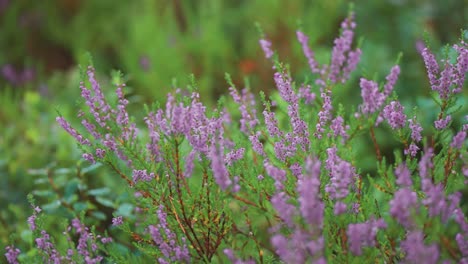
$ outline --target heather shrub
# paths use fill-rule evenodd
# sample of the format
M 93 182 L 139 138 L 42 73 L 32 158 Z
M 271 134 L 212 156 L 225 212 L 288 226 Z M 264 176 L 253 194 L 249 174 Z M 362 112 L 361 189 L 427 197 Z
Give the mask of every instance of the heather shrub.
M 64 237 L 51 237 L 43 227 L 49 218 L 31 197 L 32 214 L 28 221 L 34 237 L 33 248 L 26 255 L 12 245 L 5 248 L 9 263 L 38 261 L 59 263 L 136 262 L 180 263 L 202 262 L 265 263 L 359 263 L 376 262 L 468 263 L 468 238 L 467 205 L 462 202 L 461 191 L 468 176 L 468 155 L 466 146 L 467 118 L 466 107 L 458 101 L 463 95 L 468 62 L 467 31 L 458 44 L 446 48 L 445 54 L 436 55 L 427 47 L 420 52 L 427 70 L 428 85 L 438 113 L 432 127 L 424 129 L 419 122 L 420 111 L 403 106 L 394 90 L 400 71 L 399 65 L 393 65 L 384 81 L 361 77 L 357 85 L 346 85 L 359 63 L 362 50 L 354 42 L 355 17 L 351 13 L 342 24 L 327 64 L 317 60 L 305 34 L 298 30 L 297 39 L 311 71 L 304 82 L 295 82 L 289 65 L 283 63 L 266 35 L 261 37 L 260 44 L 275 73 L 273 79 L 278 92 L 270 97 L 253 95 L 248 88 L 238 89 L 227 74 L 230 96 L 221 98 L 216 108 L 208 108 L 202 103 L 195 81 L 185 89 L 176 89 L 167 95 L 166 103 L 144 106 L 145 118 L 138 121 L 129 114 L 123 78 L 114 78 L 116 88 L 114 97 L 106 97 L 92 65 L 83 70 L 80 86 L 83 108 L 77 113 L 82 125 L 71 124 L 66 116 L 57 116 L 57 123 L 76 140 L 87 163 L 108 166 L 118 184 L 129 196 L 121 198 L 119 209 L 100 218 L 98 203 L 116 209 L 115 195 L 102 189 L 87 190 L 82 178 L 68 179 L 54 191 L 66 190 L 58 200 L 68 209 L 63 221 Z M 349 107 L 345 99 L 334 96 L 335 90 L 351 87 L 363 97 L 359 106 Z M 390 131 L 398 143 L 392 153 L 382 152 L 379 143 L 378 130 Z M 374 170 L 366 174 L 357 165 L 366 156 L 375 157 Z M 371 138 L 373 152 L 361 153 L 361 137 Z

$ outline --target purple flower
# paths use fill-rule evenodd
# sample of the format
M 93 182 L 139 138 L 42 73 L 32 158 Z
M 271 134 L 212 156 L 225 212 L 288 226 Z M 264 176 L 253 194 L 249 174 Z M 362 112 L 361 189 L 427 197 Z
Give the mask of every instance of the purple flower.
M 346 210 L 346 205 L 340 201 L 348 196 L 349 192 L 349 188 L 354 182 L 355 175 L 355 171 L 352 165 L 348 162 L 341 159 L 337 154 L 337 147 L 327 149 L 328 156 L 326 162 L 326 168 L 329 172 L 330 177 L 330 181 L 325 187 L 325 191 L 329 193 L 330 198 L 336 201 L 335 206 L 335 213 L 338 214 L 344 213 Z
M 134 183 L 136 183 L 139 181 L 144 181 L 148 182 L 155 178 L 155 174 L 152 172 L 148 174 L 147 171 L 148 170 L 133 170 L 133 173 L 132 178 Z
M 97 148 L 96 151 L 96 157 L 100 158 L 98 159 L 103 159 L 105 157 L 106 151 L 103 149 Z
M 306 174 L 299 178 L 297 185 L 297 191 L 299 195 L 298 202 L 299 200 L 301 214 L 307 223 L 313 228 L 320 228 L 322 227 L 324 211 L 324 205 L 320 197 L 320 176 L 321 164 L 318 159 L 310 157 L 306 159 L 305 170 L 306 168 Z
M 239 109 L 241 113 L 241 118 L 240 122 L 241 126 L 241 131 L 245 133 L 246 135 L 250 135 L 251 133 L 255 128 L 259 121 L 257 117 L 257 112 L 255 106 L 256 106 L 256 102 L 253 94 L 246 89 L 242 89 L 242 96 L 238 93 L 236 89 L 232 87 L 229 87 L 230 93 L 234 100 L 239 106 Z
M 322 256 L 324 248 L 324 241 L 323 237 L 319 237 L 314 240 L 311 235 L 304 231 L 300 229 L 296 229 L 287 237 L 281 234 L 277 234 L 271 237 L 271 243 L 274 248 L 276 253 L 283 262 L 288 263 L 326 263 L 325 259 Z
M 308 38 L 305 34 L 300 31 L 297 31 L 296 33 L 298 41 L 300 42 L 304 54 L 307 59 L 310 68 L 312 73 L 319 73 L 319 66 L 316 60 L 313 52 L 308 45 Z
M 277 120 L 274 112 L 269 112 L 271 111 L 264 110 L 263 113 L 265 122 L 268 132 L 271 137 L 278 136 L 278 137 L 282 137 L 282 131 L 279 130 L 278 126 L 278 122 Z
M 291 78 L 288 74 L 276 72 L 274 75 L 274 80 L 276 84 L 276 86 L 279 92 L 281 97 L 287 102 L 291 104 L 297 102 L 298 97 L 297 96 L 294 92 L 292 88 L 292 82 Z
M 438 84 L 438 82 L 439 66 L 436 60 L 434 55 L 430 52 L 428 48 L 426 48 L 428 47 L 424 48 L 421 54 L 423 58 L 426 67 L 427 73 L 430 83 L 431 89 L 432 87 L 433 91 Z
M 259 42 L 261 47 L 265 54 L 265 56 L 268 60 L 269 59 L 273 56 L 273 52 L 271 48 L 272 45 L 270 41 L 265 39 L 261 39 Z
M 368 115 L 372 114 L 378 110 L 382 106 L 385 101 L 385 95 L 379 92 L 378 88 L 378 84 L 376 82 L 367 80 L 361 77 L 360 82 L 361 92 L 361 96 L 364 102 L 358 107 L 364 115 Z
M 123 217 L 121 216 L 117 216 L 119 217 L 114 217 L 112 220 L 112 225 L 115 226 L 119 226 L 123 224 Z
M 278 213 L 279 216 L 288 227 L 291 228 L 293 227 L 293 217 L 296 213 L 296 208 L 294 205 L 287 203 L 290 198 L 288 195 L 283 192 L 281 192 L 276 194 L 271 198 L 271 202 L 273 206 Z
M 408 119 L 410 130 L 411 128 L 411 136 L 412 140 L 416 142 L 420 142 L 422 138 L 421 134 L 422 130 L 423 130 L 421 126 L 417 121 L 415 115 L 412 119 Z
M 158 261 L 162 263 L 167 263 L 182 262 L 186 263 L 190 262 L 190 256 L 186 242 L 184 237 L 181 238 L 182 243 L 178 242 L 176 235 L 169 227 L 167 221 L 167 215 L 164 210 L 164 206 L 161 205 L 157 210 L 157 214 L 159 222 L 157 225 L 148 225 L 148 231 L 152 239 L 158 247 L 159 251 L 163 254 L 164 258 L 159 258 Z
M 411 157 L 415 157 L 419 149 L 419 148 L 416 144 L 412 143 L 411 143 L 408 148 L 404 150 L 404 154 L 407 155 L 409 154 Z
M 397 177 L 396 183 L 400 186 L 403 187 L 410 187 L 412 186 L 412 182 L 410 172 L 406 164 L 402 163 L 395 169 L 395 174 Z
M 346 131 L 347 130 L 349 129 L 349 125 L 344 126 L 343 123 L 344 123 L 344 119 L 340 116 L 338 116 L 332 120 L 330 126 L 333 132 L 333 136 L 336 137 L 340 136 L 344 139 L 348 139 L 348 135 Z
M 299 98 L 304 98 L 306 104 L 310 104 L 315 100 L 316 96 L 316 94 L 311 92 L 311 88 L 312 89 L 310 85 L 307 85 L 303 84 L 299 89 L 298 94 Z
M 90 145 L 90 141 L 87 139 L 86 139 L 73 128 L 71 126 L 63 117 L 57 117 L 56 120 L 59 124 L 63 128 L 72 136 L 77 140 L 79 144 L 86 145 Z
M 386 224 L 383 219 L 375 220 L 372 219 L 363 223 L 349 224 L 348 227 L 347 234 L 348 238 L 349 248 L 352 253 L 357 256 L 362 255 L 362 246 L 368 246 L 372 247 L 375 246 L 375 241 L 378 229 L 386 228 Z
M 426 149 L 424 154 L 421 158 L 420 162 L 419 163 L 419 171 L 421 178 L 426 178 L 429 176 L 428 171 L 429 169 L 430 171 L 433 167 L 432 158 L 434 154 L 432 148 L 427 148 L 429 149 Z
M 465 131 L 459 131 L 453 138 L 452 142 L 450 146 L 453 148 L 457 149 L 461 149 L 466 138 L 467 134 L 467 132 Z
M 277 189 L 278 190 L 282 190 L 283 188 L 283 183 L 286 179 L 286 172 L 274 166 L 267 162 L 265 162 L 264 165 L 266 171 L 275 181 L 275 186 Z
M 333 108 L 331 102 L 331 93 L 330 89 L 325 91 L 321 93 L 321 97 L 323 101 L 322 109 L 318 112 L 319 120 L 316 125 L 316 131 L 314 135 L 318 138 L 321 139 L 322 135 L 325 130 L 326 125 L 328 121 L 332 119 L 332 114 L 331 112 Z
M 257 133 L 250 136 L 249 135 L 249 139 L 252 145 L 252 149 L 258 154 L 262 156 L 266 156 L 266 155 L 263 148 L 263 144 L 259 141 L 258 136 L 259 138 L 260 133 L 258 130 Z
M 382 114 L 383 116 L 392 128 L 392 129 L 396 129 L 403 128 L 405 125 L 406 120 L 406 116 L 403 112 L 404 109 L 398 101 L 393 101 L 388 104 L 388 105 L 384 107 Z
M 89 153 L 86 153 L 82 154 L 83 159 L 84 159 L 89 162 L 93 164 L 95 163 L 95 160 L 93 154 Z
M 19 263 L 17 259 L 18 255 L 22 252 L 17 248 L 16 248 L 13 246 L 8 246 L 4 249 L 6 250 L 5 256 L 7 259 L 8 263 L 13 264 L 17 264 Z
M 445 118 L 434 121 L 434 125 L 437 130 L 441 130 L 447 127 L 447 126 L 451 120 L 451 116 L 449 115 L 448 114 Z
M 400 67 L 397 65 L 395 65 L 391 70 L 389 75 L 386 78 L 387 82 L 384 86 L 384 96 L 387 97 L 390 95 L 393 90 L 397 80 L 400 73 Z
M 433 244 L 427 247 L 424 243 L 424 234 L 420 231 L 410 231 L 407 235 L 406 239 L 401 242 L 401 246 L 402 250 L 406 253 L 405 259 L 405 263 L 421 263 L 434 264 L 438 263 L 439 258 L 440 254 L 437 244 Z
M 417 194 L 408 188 L 400 188 L 395 194 L 393 199 L 389 202 L 390 208 L 390 215 L 398 221 L 402 225 L 407 228 L 410 228 L 413 224 L 411 218 L 411 214 L 413 210 L 417 210 L 418 203 Z
M 237 161 L 243 158 L 244 156 L 245 148 L 239 148 L 239 149 L 231 151 L 232 152 L 227 153 L 225 158 L 225 162 L 228 166 L 232 166 L 233 162 Z
M 223 148 L 218 149 L 214 143 L 213 143 L 211 147 L 211 151 L 210 152 L 209 157 L 211 160 L 211 169 L 212 167 L 213 176 L 215 179 L 216 183 L 220 186 L 222 190 L 226 190 L 232 183 L 231 178 L 230 180 L 229 173 L 225 165 L 223 154 Z
M 353 31 L 355 27 L 354 16 L 352 13 L 350 16 L 341 23 L 341 33 L 339 37 L 334 40 L 334 46 L 332 52 L 328 78 L 332 83 L 336 83 L 339 81 L 345 82 L 346 80 L 343 76 L 339 77 L 342 68 L 347 60 L 346 56 L 350 50 L 354 35 Z M 352 64 L 358 64 L 355 62 L 355 54 L 352 59 L 354 59 Z

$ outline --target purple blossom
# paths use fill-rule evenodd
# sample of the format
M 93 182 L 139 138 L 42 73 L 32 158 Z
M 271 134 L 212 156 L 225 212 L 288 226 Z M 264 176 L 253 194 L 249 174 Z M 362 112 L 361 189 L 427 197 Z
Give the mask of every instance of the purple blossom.
M 252 149 L 258 154 L 262 156 L 266 156 L 266 155 L 263 148 L 263 144 L 259 141 L 258 136 L 259 138 L 260 133 L 258 130 L 257 133 L 250 136 L 249 135 L 249 139 L 252 145 Z
M 333 211 L 335 215 L 340 215 L 346 213 L 347 209 L 347 204 L 341 201 L 336 201 L 334 205 L 334 211 Z
M 232 87 L 229 87 L 230 93 L 234 100 L 239 106 L 239 109 L 241 113 L 241 118 L 240 122 L 241 126 L 241 131 L 247 135 L 251 134 L 250 131 L 253 131 L 255 127 L 259 122 L 257 117 L 257 113 L 255 108 L 256 102 L 253 94 L 246 89 L 242 89 L 242 96 L 238 93 L 236 89 Z
M 276 136 L 281 137 L 283 136 L 282 132 L 278 127 L 278 122 L 276 118 L 275 113 L 270 111 L 264 110 L 263 113 L 266 126 L 267 129 L 270 136 L 272 137 Z
M 341 29 L 342 31 L 339 37 L 334 40 L 334 46 L 332 52 L 328 78 L 332 83 L 336 83 L 339 81 L 345 82 L 347 80 L 342 76 L 340 79 L 339 75 L 341 70 L 344 66 L 347 59 L 346 55 L 350 50 L 354 35 L 355 22 L 353 20 L 354 16 L 353 14 L 341 23 Z M 353 64 L 358 64 L 353 61 Z M 356 57 L 355 55 L 352 57 Z
M 192 174 L 193 170 L 195 166 L 194 159 L 198 156 L 196 151 L 192 150 L 188 155 L 185 160 L 185 171 L 184 173 L 185 177 L 190 177 Z
M 363 98 L 363 103 L 358 107 L 364 115 L 370 115 L 377 111 L 385 102 L 385 95 L 379 92 L 378 85 L 376 82 L 367 80 L 363 78 L 360 79 L 361 94 L 362 100 Z
M 62 128 L 66 131 L 77 140 L 79 144 L 84 145 L 90 145 L 90 141 L 89 140 L 85 138 L 80 134 L 73 128 L 71 126 L 63 117 L 57 117 L 56 120 Z
M 375 220 L 372 219 L 368 221 L 363 223 L 350 224 L 348 225 L 347 234 L 348 238 L 349 248 L 352 253 L 357 256 L 362 255 L 362 247 L 367 246 L 371 247 L 375 246 L 375 241 L 378 230 L 381 229 L 386 228 L 386 224 L 383 219 Z
M 176 235 L 169 227 L 167 221 L 167 215 L 164 210 L 164 206 L 160 205 L 157 211 L 157 214 L 159 222 L 157 225 L 148 225 L 148 231 L 152 239 L 156 244 L 161 253 L 163 254 L 164 258 L 159 258 L 158 261 L 162 263 L 172 263 L 177 262 L 190 263 L 190 256 L 188 248 L 184 237 L 181 238 L 182 243 L 178 242 Z
M 277 234 L 271 237 L 271 243 L 274 248 L 276 253 L 284 263 L 326 263 L 325 258 L 322 256 L 324 248 L 324 241 L 323 236 L 313 240 L 309 233 L 303 231 L 299 229 L 295 229 L 293 233 L 287 237 L 283 236 L 285 235 Z
M 133 170 L 132 178 L 134 183 L 136 183 L 140 181 L 144 181 L 148 182 L 155 178 L 155 174 L 152 172 L 148 174 L 146 169 L 144 170 Z
M 322 227 L 324 212 L 324 205 L 321 199 L 320 194 L 320 176 L 321 164 L 318 159 L 310 157 L 306 159 L 305 170 L 306 168 L 306 175 L 299 177 L 297 185 L 297 191 L 299 195 L 298 202 L 299 200 L 301 214 L 307 223 L 311 226 L 315 228 L 320 228 Z
M 6 257 L 9 264 L 17 264 L 19 263 L 17 259 L 18 255 L 22 252 L 17 248 L 16 248 L 13 246 L 8 246 L 4 249 L 6 250 L 5 257 Z
M 292 82 L 291 78 L 288 74 L 276 72 L 274 75 L 274 80 L 276 84 L 276 86 L 279 92 L 281 97 L 287 102 L 291 104 L 295 102 L 297 102 L 298 97 L 297 96 L 294 92 L 292 88 Z
M 401 163 L 395 170 L 395 174 L 397 177 L 396 183 L 400 186 L 403 187 L 411 187 L 413 183 L 412 183 L 410 171 L 409 170 L 405 163 Z
M 341 159 L 337 154 L 337 147 L 329 148 L 328 147 L 327 152 L 328 156 L 326 162 L 326 168 L 329 172 L 330 177 L 330 181 L 325 187 L 325 191 L 329 193 L 330 198 L 334 200 L 339 200 L 335 204 L 335 211 L 338 215 L 346 211 L 346 205 L 340 201 L 348 196 L 349 192 L 349 187 L 354 183 L 355 173 L 354 169 L 350 163 Z
M 384 107 L 382 114 L 383 116 L 392 128 L 392 129 L 396 129 L 403 128 L 405 125 L 406 120 L 406 116 L 403 112 L 404 108 L 398 101 L 393 101 L 388 104 L 388 105 Z
M 92 134 L 95 139 L 100 139 L 101 137 L 101 136 L 96 130 L 96 126 L 90 122 L 86 119 L 83 119 L 81 122 L 82 124 L 90 134 Z
M 232 150 L 231 152 L 227 153 L 225 158 L 225 162 L 228 166 L 232 166 L 233 162 L 237 161 L 243 158 L 244 157 L 245 149 L 246 148 L 240 148 L 236 150 Z
M 116 93 L 118 97 L 118 102 L 116 114 L 116 124 L 120 126 L 124 126 L 128 125 L 129 121 L 129 116 L 126 110 L 126 106 L 128 105 L 128 100 L 124 98 L 123 88 L 127 85 L 123 84 L 122 84 L 117 87 L 116 92 Z
M 312 89 L 310 85 L 306 85 L 304 84 L 299 88 L 298 93 L 299 98 L 304 98 L 306 104 L 310 104 L 315 100 L 316 96 L 316 94 L 311 92 L 311 88 Z
M 452 142 L 450 146 L 453 148 L 457 149 L 461 149 L 463 145 L 467 135 L 467 132 L 465 131 L 460 131 L 453 137 Z
M 275 186 L 277 190 L 282 190 L 283 188 L 283 183 L 286 179 L 286 172 L 274 166 L 268 162 L 266 161 L 264 164 L 265 169 L 267 173 L 271 177 L 275 180 Z
M 265 39 L 260 39 L 259 42 L 261 47 L 265 54 L 265 56 L 268 60 L 269 59 L 273 56 L 273 52 L 271 48 L 272 45 L 270 41 Z
M 406 155 L 410 155 L 411 157 L 415 157 L 420 148 L 416 145 L 417 144 L 412 143 L 408 146 L 408 148 L 404 150 L 404 154 Z
M 420 142 L 422 138 L 421 134 L 422 130 L 423 130 L 421 126 L 417 121 L 415 115 L 412 119 L 408 119 L 410 130 L 411 128 L 411 136 L 412 140 L 416 142 Z
M 100 158 L 98 159 L 103 159 L 105 157 L 106 153 L 107 152 L 103 149 L 97 148 L 96 151 L 96 157 Z
M 427 246 L 424 243 L 424 234 L 420 231 L 410 231 L 407 235 L 406 239 L 401 242 L 401 246 L 402 250 L 406 253 L 405 259 L 405 263 L 421 263 L 434 264 L 438 263 L 439 258 L 440 254 L 437 244 L 434 244 Z
M 322 135 L 325 130 L 326 125 L 328 121 L 332 118 L 332 114 L 331 112 L 333 108 L 331 102 L 331 93 L 330 89 L 325 91 L 321 93 L 321 97 L 323 101 L 322 109 L 318 112 L 319 120 L 316 125 L 316 131 L 314 135 L 318 138 L 321 139 Z
M 292 174 L 293 175 L 297 178 L 301 176 L 302 174 L 302 168 L 300 164 L 299 163 L 295 163 L 293 164 L 292 164 L 289 168 Z
M 361 56 L 362 52 L 361 49 L 357 48 L 354 50 L 349 52 L 348 55 L 348 59 L 347 63 L 344 67 L 342 72 L 342 76 L 341 80 L 343 84 L 344 83 L 349 79 L 351 73 L 355 70 L 357 66 L 360 61 Z
M 440 216 L 443 223 L 447 222 L 449 217 L 455 212 L 456 207 L 459 203 L 461 198 L 461 194 L 457 193 L 451 194 L 448 198 L 449 202 L 447 202 L 445 194 L 445 187 L 441 184 L 433 184 L 430 179 L 422 178 L 421 180 L 422 182 L 421 187 L 425 194 L 425 197 L 422 202 L 427 207 L 428 211 L 430 217 Z
M 430 171 L 433 167 L 432 158 L 434 154 L 432 148 L 427 148 L 429 149 L 426 149 L 424 154 L 421 158 L 420 162 L 419 163 L 419 171 L 421 178 L 426 178 L 429 176 L 428 171 L 429 169 Z
M 222 190 L 226 190 L 232 183 L 231 178 L 230 180 L 229 173 L 225 165 L 223 154 L 223 148 L 218 149 L 214 143 L 213 143 L 211 147 L 211 151 L 210 152 L 209 157 L 211 160 L 211 169 L 212 167 L 213 176 L 215 179 L 216 183 L 220 186 Z
M 303 33 L 301 31 L 297 31 L 296 33 L 298 41 L 300 42 L 304 54 L 307 59 L 310 68 L 312 73 L 319 73 L 319 66 L 316 60 L 313 52 L 308 45 L 308 41 L 309 41 L 308 37 Z
M 451 120 L 451 116 L 449 115 L 448 114 L 445 118 L 434 121 L 434 125 L 437 130 L 441 130 L 447 127 L 447 126 Z
M 117 216 L 119 217 L 114 217 L 112 220 L 112 225 L 115 226 L 119 226 L 123 224 L 123 217 L 121 216 Z
M 421 54 L 423 58 L 426 67 L 427 73 L 430 83 L 430 85 L 433 90 L 437 87 L 439 82 L 438 79 L 439 70 L 439 66 L 435 58 L 434 53 L 433 55 L 427 47 L 423 49 Z
M 348 139 L 348 135 L 346 131 L 347 130 L 349 129 L 349 125 L 344 126 L 344 119 L 340 116 L 338 116 L 332 120 L 330 126 L 330 127 L 333 132 L 333 136 L 336 137 L 340 136 L 344 139 Z
M 89 153 L 84 153 L 83 155 L 82 153 L 82 158 L 89 162 L 93 164 L 96 162 L 94 158 L 93 154 Z
M 464 258 L 468 259 L 468 241 L 467 236 L 466 234 L 458 233 L 455 238 L 456 241 L 461 253 Z
M 442 60 L 444 67 L 441 71 L 434 55 L 426 48 L 422 51 L 422 55 L 426 68 L 430 84 L 432 90 L 437 91 L 442 99 L 446 100 L 453 94 L 460 93 L 462 89 L 468 67 L 468 50 L 466 45 L 462 40 L 461 45 L 454 45 L 453 48 L 458 54 L 456 63 L 452 64 L 449 60 Z
M 384 86 L 384 96 L 387 97 L 390 95 L 393 90 L 397 80 L 400 73 L 400 67 L 397 65 L 395 65 L 391 70 L 389 75 L 386 78 L 387 82 Z
M 407 228 L 410 228 L 413 224 L 411 217 L 411 213 L 415 210 L 417 210 L 418 203 L 417 194 L 407 187 L 397 190 L 393 199 L 389 202 L 390 208 L 390 215 L 398 221 L 402 225 Z

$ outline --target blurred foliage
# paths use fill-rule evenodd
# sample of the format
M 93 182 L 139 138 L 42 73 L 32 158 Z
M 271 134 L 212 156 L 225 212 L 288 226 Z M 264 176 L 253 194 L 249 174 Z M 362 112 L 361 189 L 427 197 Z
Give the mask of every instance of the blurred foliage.
M 26 229 L 26 219 L 32 211 L 26 200 L 26 194 L 42 188 L 35 185 L 31 169 L 77 168 L 79 153 L 72 139 L 55 124 L 56 111 L 70 117 L 79 96 L 79 65 L 86 67 L 88 51 L 93 56 L 98 75 L 105 76 L 113 69 L 122 69 L 131 92 L 129 99 L 132 104 L 150 103 L 155 100 L 163 101 L 167 92 L 175 86 L 186 86 L 190 81 L 189 75 L 193 73 L 204 102 L 212 106 L 220 95 L 226 93 L 228 86 L 224 79 L 224 73 L 229 71 L 236 86 L 242 87 L 246 77 L 253 92 L 274 90 L 271 65 L 264 58 L 258 44 L 259 34 L 254 25 L 257 21 L 282 60 L 289 63 L 298 81 L 307 77 L 309 70 L 301 49 L 295 38 L 295 32 L 299 27 L 310 36 L 310 45 L 321 63 L 329 59 L 329 52 L 340 23 L 347 13 L 348 0 L 296 1 L 264 0 L 202 0 L 198 1 L 168 0 L 113 1 L 71 0 L 32 1 L 26 0 L 0 0 L 0 201 L 0 248 L 4 248 L 12 231 Z M 417 104 L 424 126 L 429 126 L 438 110 L 431 100 L 420 98 L 428 95 L 429 87 L 423 63 L 416 48 L 426 42 L 440 55 L 443 43 L 453 43 L 459 36 L 460 30 L 468 25 L 468 3 L 464 0 L 394 0 L 380 1 L 364 0 L 355 2 L 357 33 L 364 55 L 359 66 L 359 75 L 353 76 L 352 84 L 341 91 L 334 91 L 336 97 L 346 97 L 350 105 L 356 105 L 361 101 L 358 76 L 383 80 L 396 60 L 398 52 L 403 52 L 401 63 L 402 73 L 395 89 L 406 105 Z M 89 189 L 97 189 L 110 180 L 105 170 L 91 171 L 93 181 L 87 184 Z M 382 146 L 391 149 L 392 140 L 385 132 L 377 131 L 383 139 Z M 362 136 L 363 148 L 371 146 L 368 137 Z M 41 202 L 51 202 L 55 199 L 49 197 Z M 363 165 L 375 161 L 363 160 Z M 59 186 L 70 190 L 69 185 Z

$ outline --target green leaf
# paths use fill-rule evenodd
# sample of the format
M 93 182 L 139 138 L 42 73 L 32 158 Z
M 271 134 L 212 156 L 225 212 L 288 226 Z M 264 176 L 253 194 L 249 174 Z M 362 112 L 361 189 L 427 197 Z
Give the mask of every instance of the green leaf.
M 110 189 L 106 187 L 102 188 L 94 189 L 88 191 L 88 194 L 94 196 L 102 196 L 110 193 Z
M 131 217 L 134 207 L 132 204 L 128 203 L 122 203 L 118 208 L 116 212 L 116 215 L 119 215 L 127 217 Z
M 91 166 L 86 167 L 82 169 L 82 173 L 85 174 L 95 170 L 102 166 L 102 164 L 100 163 L 94 163 L 96 164 L 92 164 Z
M 57 200 L 54 201 L 43 206 L 42 207 L 43 210 L 47 212 L 51 212 L 56 210 L 61 206 L 61 202 Z
M 113 208 L 115 207 L 114 202 L 108 199 L 100 197 L 101 196 L 97 196 L 96 198 L 97 202 L 98 202 L 103 205 L 109 207 Z
M 89 207 L 87 203 L 83 202 L 78 202 L 74 204 L 73 205 L 74 210 L 79 211 L 84 211 L 88 209 Z

